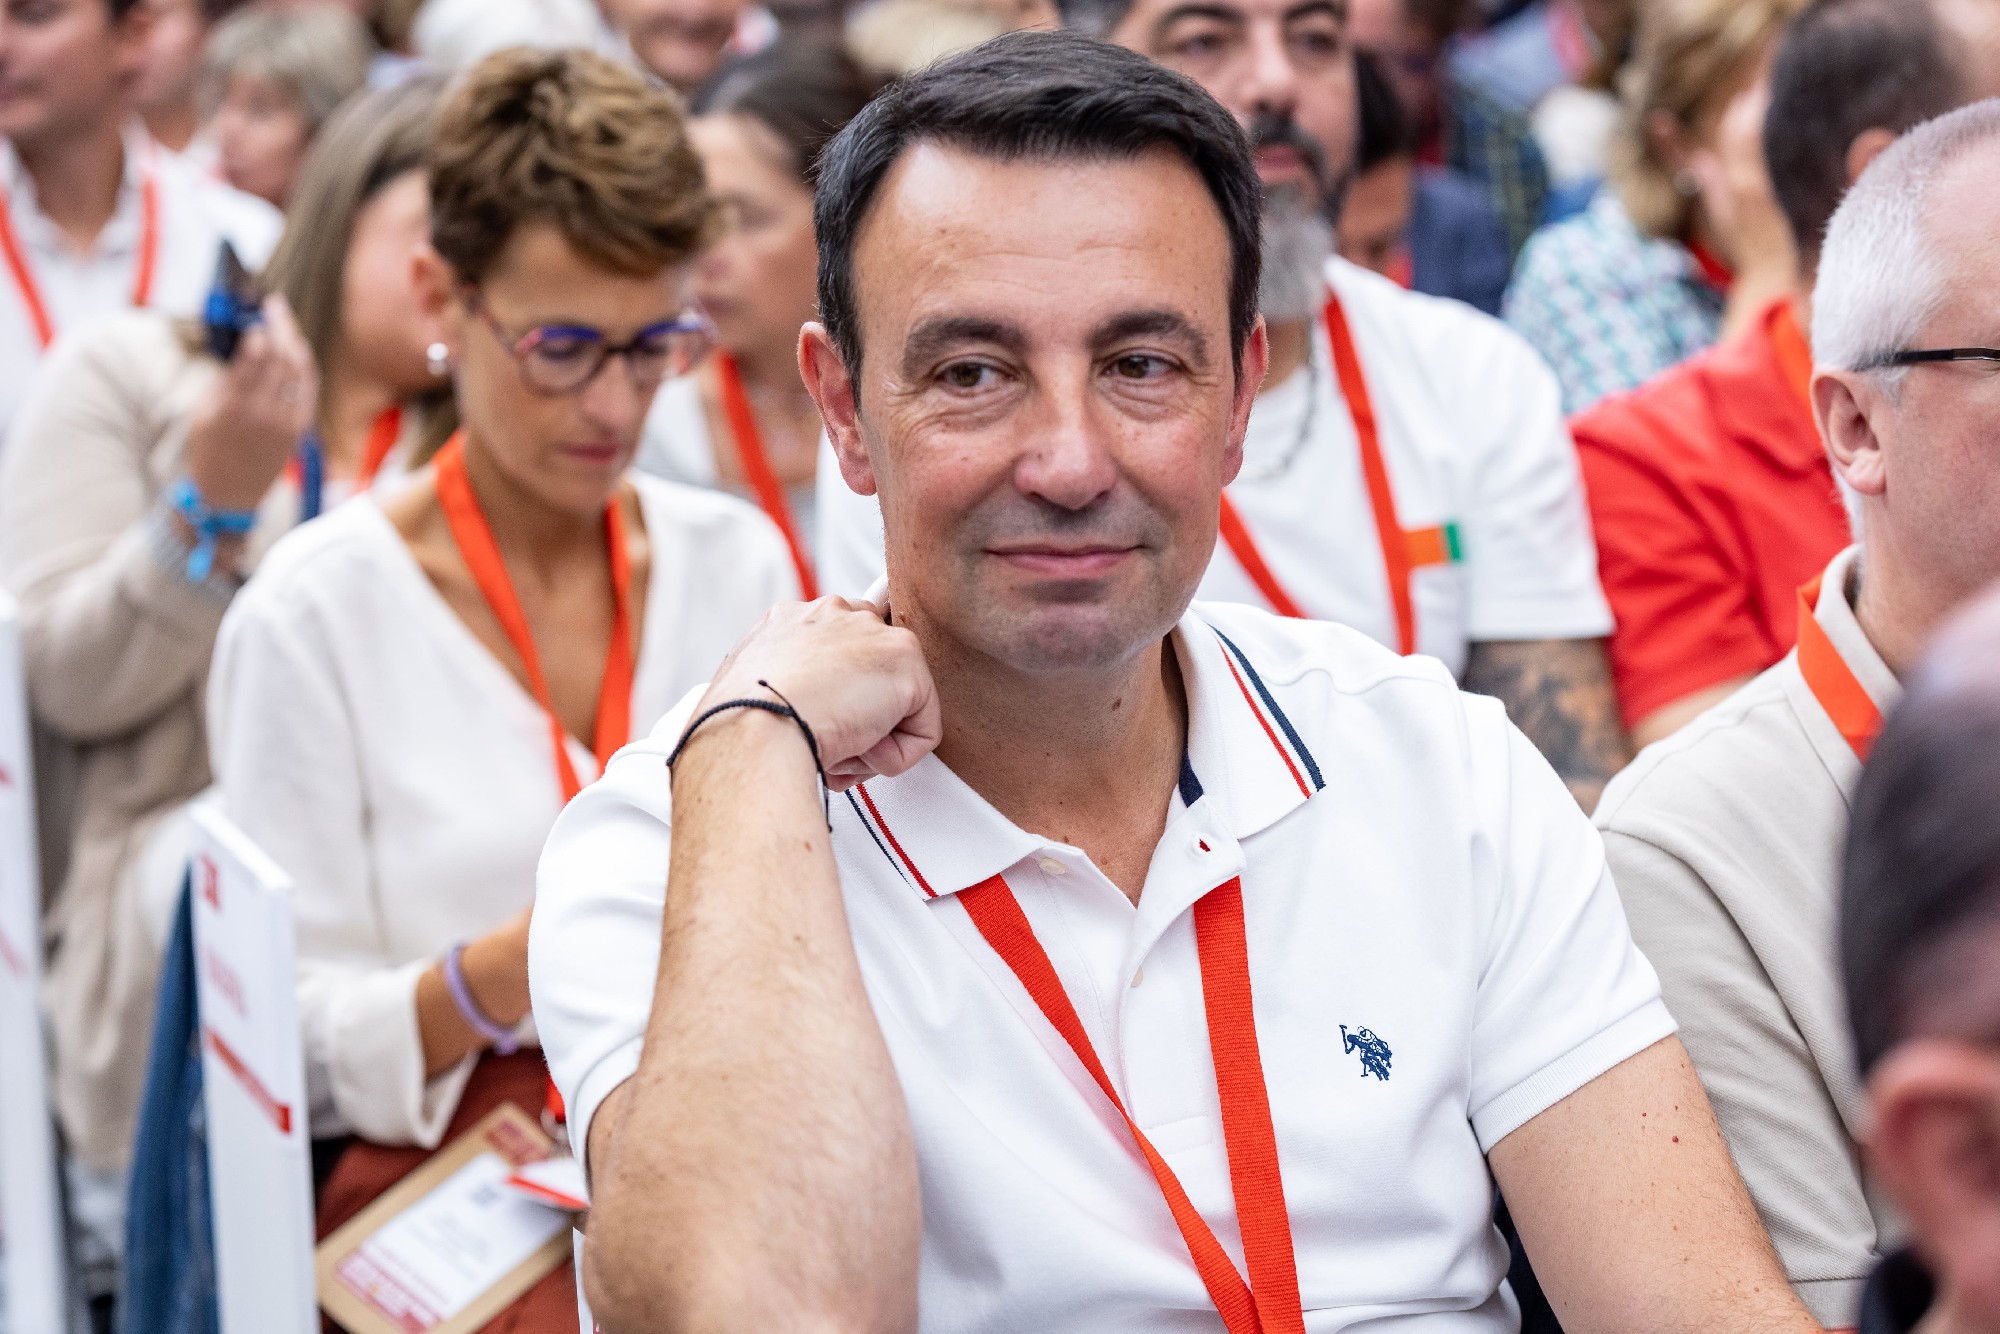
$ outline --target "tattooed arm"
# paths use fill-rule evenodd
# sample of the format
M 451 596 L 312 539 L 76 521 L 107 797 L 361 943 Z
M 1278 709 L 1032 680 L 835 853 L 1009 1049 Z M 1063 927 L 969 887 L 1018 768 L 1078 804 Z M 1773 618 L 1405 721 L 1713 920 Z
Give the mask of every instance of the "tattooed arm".
M 1632 758 L 1632 749 L 1623 729 L 1604 643 L 1594 639 L 1555 639 L 1532 641 L 1493 641 L 1472 643 L 1462 683 L 1465 690 L 1500 698 L 1511 718 L 1561 776 L 1587 814 L 1593 810 L 1608 780 Z

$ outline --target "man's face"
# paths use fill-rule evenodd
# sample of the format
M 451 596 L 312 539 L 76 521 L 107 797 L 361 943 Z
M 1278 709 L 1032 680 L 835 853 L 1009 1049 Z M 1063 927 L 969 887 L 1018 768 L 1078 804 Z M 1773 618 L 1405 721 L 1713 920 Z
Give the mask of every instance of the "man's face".
M 1191 78 L 1227 107 L 1252 134 L 1259 174 L 1266 187 L 1305 188 L 1318 208 L 1330 212 L 1354 160 L 1358 120 L 1354 65 L 1344 0 L 1137 0 L 1111 35 L 1113 40 Z
M 1855 479 L 1858 490 L 1877 496 L 1874 539 L 1892 544 L 1909 567 L 1930 577 L 1939 599 L 1955 603 L 2000 576 L 2000 365 L 1988 362 L 1955 362 L 1914 367 L 1905 372 L 1899 394 L 1877 415 L 1880 452 L 1870 463 L 1878 472 Z M 1965 154 L 1933 190 L 1925 221 L 1940 267 L 1950 277 L 1943 306 L 1911 343 L 1914 348 L 2000 347 L 2000 143 Z
M 623 26 L 636 57 L 650 71 L 685 96 L 689 95 L 716 71 L 736 30 L 744 0 L 618 0 L 607 7 Z
M 106 0 L 0 0 L 0 135 L 24 142 L 72 133 L 81 126 L 93 125 L 125 103 L 125 83 L 135 72 L 143 47 L 143 15 L 135 14 L 114 24 Z
M 1407 281 L 1411 258 L 1408 240 L 1414 193 L 1414 163 L 1409 157 L 1392 157 L 1357 175 L 1347 193 L 1337 227 L 1338 253 L 1350 262 L 1399 281 Z
M 1089 671 L 1128 660 L 1158 641 L 1182 615 L 1215 547 L 1220 490 L 1239 467 L 1244 429 L 1266 355 L 1261 329 L 1247 343 L 1240 378 L 1232 364 L 1228 300 L 1231 257 L 1226 226 L 1197 173 L 1166 149 L 1126 161 L 999 161 L 928 143 L 908 151 L 887 174 L 856 241 L 853 272 L 864 364 L 849 383 L 809 325 L 804 360 L 849 486 L 881 496 L 893 605 L 899 620 L 968 652 L 1029 672 Z

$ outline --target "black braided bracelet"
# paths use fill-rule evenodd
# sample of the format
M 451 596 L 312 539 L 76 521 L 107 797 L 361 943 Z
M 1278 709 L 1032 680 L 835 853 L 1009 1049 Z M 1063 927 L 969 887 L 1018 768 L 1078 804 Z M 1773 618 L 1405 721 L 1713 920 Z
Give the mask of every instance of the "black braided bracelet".
M 665 762 L 669 770 L 675 764 L 696 732 L 705 722 L 722 713 L 739 709 L 756 709 L 789 719 L 799 728 L 807 744 L 822 789 L 824 816 L 830 831 L 830 793 L 826 786 L 826 776 L 815 734 L 803 717 L 775 687 L 760 678 L 757 683 L 778 697 L 777 701 L 745 697 L 720 702 L 705 710 L 690 722 Z

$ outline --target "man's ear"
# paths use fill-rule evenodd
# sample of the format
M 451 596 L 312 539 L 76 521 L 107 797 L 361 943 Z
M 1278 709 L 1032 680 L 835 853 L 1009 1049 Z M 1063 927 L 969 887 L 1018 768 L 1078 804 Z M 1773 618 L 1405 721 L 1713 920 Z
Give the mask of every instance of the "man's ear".
M 1850 187 L 1883 150 L 1896 140 L 1897 135 L 1885 128 L 1871 128 L 1861 132 L 1850 142 L 1845 158 L 1846 179 Z
M 1813 410 L 1833 468 L 1852 490 L 1862 496 L 1880 496 L 1886 488 L 1882 432 L 1888 429 L 1889 404 L 1883 391 L 1863 373 L 1821 371 L 1812 382 Z
M 1225 487 L 1234 481 L 1242 466 L 1244 442 L 1255 398 L 1261 390 L 1270 363 L 1270 349 L 1266 322 L 1260 314 L 1255 321 L 1243 347 L 1233 395 L 1229 434 L 1226 444 L 1221 481 Z
M 798 360 L 802 380 L 815 404 L 847 485 L 858 495 L 876 494 L 877 482 L 858 422 L 858 388 L 843 358 L 822 324 L 815 321 L 802 326 L 798 346 Z
M 1871 1170 L 1908 1217 L 1918 1249 L 1936 1269 L 1941 1288 L 1967 1309 L 2000 1311 L 2000 1056 L 1992 1047 L 1942 1038 L 1907 1040 L 1882 1058 L 1869 1078 L 1868 1162 Z

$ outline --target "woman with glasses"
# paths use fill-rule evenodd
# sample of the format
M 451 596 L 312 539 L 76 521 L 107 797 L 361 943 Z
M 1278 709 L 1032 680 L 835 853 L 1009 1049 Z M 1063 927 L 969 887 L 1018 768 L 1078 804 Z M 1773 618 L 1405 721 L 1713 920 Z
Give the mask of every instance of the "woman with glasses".
M 812 592 L 813 497 L 822 424 L 797 370 L 796 348 L 800 329 L 816 312 L 817 257 L 813 223 L 813 191 L 818 150 L 869 102 L 876 85 L 839 47 L 819 40 L 790 37 L 724 68 L 696 97 L 690 133 L 724 217 L 721 232 L 692 273 L 692 292 L 717 331 L 719 349 L 695 373 L 664 386 L 648 421 L 638 467 L 677 481 L 726 489 L 756 501 L 784 532 L 802 583 Z
M 516 50 L 493 55 L 465 75 L 443 106 L 429 161 L 434 252 L 420 259 L 419 288 L 439 321 L 463 426 L 394 498 L 349 505 L 277 546 L 222 628 L 210 694 L 212 748 L 225 810 L 296 882 L 301 1015 L 314 1137 L 352 1136 L 320 1195 L 322 1232 L 336 1227 L 444 1142 L 505 1101 L 540 1115 L 546 1084 L 529 1017 L 527 929 L 538 852 L 561 807 L 628 738 L 644 734 L 688 690 L 703 681 L 768 605 L 798 593 L 790 563 L 773 525 L 740 500 L 627 473 L 655 388 L 702 356 L 710 337 L 686 298 L 686 266 L 709 237 L 716 213 L 672 95 L 591 53 Z M 565 1295 L 545 1286 L 527 1298 L 561 1314 Z

